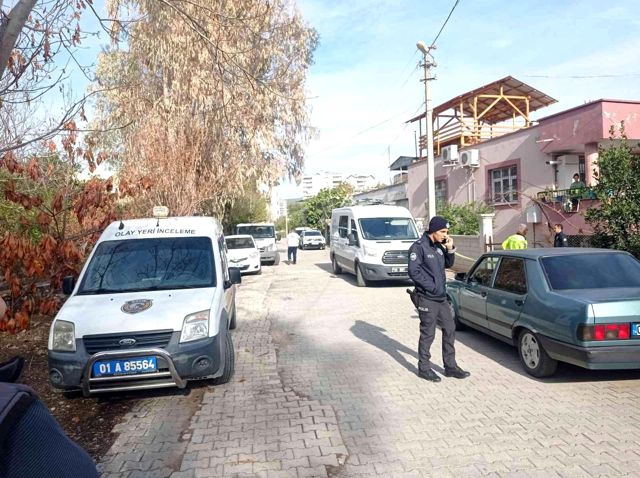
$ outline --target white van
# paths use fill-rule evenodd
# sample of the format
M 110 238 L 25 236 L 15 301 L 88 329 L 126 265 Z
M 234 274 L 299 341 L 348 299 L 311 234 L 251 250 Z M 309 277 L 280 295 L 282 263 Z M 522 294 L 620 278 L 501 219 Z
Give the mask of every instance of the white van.
M 334 209 L 332 213 L 331 226 L 330 256 L 334 274 L 341 274 L 344 269 L 356 275 L 358 286 L 365 287 L 370 281 L 393 280 L 408 280 L 408 249 L 419 237 L 414 218 L 405 207 L 381 205 L 363 205 Z
M 177 386 L 184 389 L 188 380 L 213 378 L 217 384 L 229 381 L 234 371 L 234 350 L 230 332 L 236 325 L 235 285 L 241 282 L 239 269 L 228 267 L 222 228 L 217 220 L 209 217 L 158 217 L 114 222 L 103 232 L 76 281 L 74 277 L 65 277 L 63 291 L 70 296 L 51 324 L 48 346 L 49 378 L 54 387 L 67 390 L 81 389 L 86 397 L 93 393 Z M 164 208 L 158 215 L 167 216 L 169 212 Z
M 251 235 L 260 251 L 261 262 L 265 262 L 274 265 L 278 265 L 280 260 L 280 256 L 277 249 L 275 226 L 273 223 L 242 223 L 236 225 L 236 235 Z

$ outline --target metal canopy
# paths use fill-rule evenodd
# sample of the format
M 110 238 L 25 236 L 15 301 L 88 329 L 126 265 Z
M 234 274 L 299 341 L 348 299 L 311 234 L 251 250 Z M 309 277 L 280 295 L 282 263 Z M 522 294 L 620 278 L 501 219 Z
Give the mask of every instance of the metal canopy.
M 508 76 L 470 91 L 451 99 L 444 103 L 434 108 L 434 117 L 440 115 L 453 108 L 458 114 L 462 104 L 463 116 L 473 117 L 486 112 L 481 118 L 484 123 L 495 124 L 512 119 L 514 112 L 519 110 L 520 116 L 529 118 L 527 114 L 557 102 L 557 100 L 511 76 Z M 527 113 L 525 105 L 519 105 L 517 99 L 528 100 L 529 105 Z M 413 122 L 425 118 L 425 112 L 406 122 Z M 473 113 L 474 101 L 477 105 L 476 114 Z M 501 98 L 510 101 L 499 101 Z

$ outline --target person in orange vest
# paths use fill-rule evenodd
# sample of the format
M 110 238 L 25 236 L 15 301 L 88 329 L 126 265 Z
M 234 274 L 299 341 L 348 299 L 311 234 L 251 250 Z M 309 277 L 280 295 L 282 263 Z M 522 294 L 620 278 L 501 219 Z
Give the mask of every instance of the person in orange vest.
M 502 247 L 504 250 L 525 249 L 529 246 L 528 245 L 526 237 L 528 230 L 527 226 L 524 224 L 520 224 L 517 229 L 516 233 L 510 236 L 502 243 Z

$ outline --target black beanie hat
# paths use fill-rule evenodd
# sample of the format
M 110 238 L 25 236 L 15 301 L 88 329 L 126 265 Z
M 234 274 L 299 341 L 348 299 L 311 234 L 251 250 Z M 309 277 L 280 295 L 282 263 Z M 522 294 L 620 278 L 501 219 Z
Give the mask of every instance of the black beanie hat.
M 443 229 L 448 229 L 450 226 L 447 220 L 440 216 L 434 216 L 429 223 L 429 227 L 427 233 L 433 233 L 439 231 Z

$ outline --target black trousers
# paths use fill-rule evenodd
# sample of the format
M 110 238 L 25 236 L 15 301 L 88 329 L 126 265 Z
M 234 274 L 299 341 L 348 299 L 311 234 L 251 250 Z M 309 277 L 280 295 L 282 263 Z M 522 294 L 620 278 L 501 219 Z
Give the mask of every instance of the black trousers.
M 418 347 L 418 353 L 419 357 L 418 366 L 419 371 L 423 372 L 431 368 L 431 356 L 430 349 L 435 337 L 436 325 L 439 324 L 442 331 L 442 349 L 443 363 L 445 368 L 451 368 L 456 367 L 455 352 L 454 344 L 455 340 L 455 324 L 449 304 L 446 300 L 442 302 L 431 300 L 418 296 L 418 312 L 420 320 L 420 337 Z
M 291 262 L 296 263 L 297 259 L 297 247 L 293 247 L 289 246 L 288 249 L 288 258 L 289 262 Z

